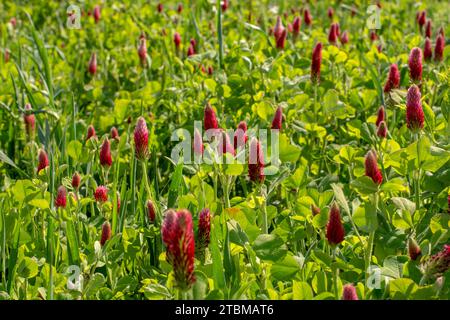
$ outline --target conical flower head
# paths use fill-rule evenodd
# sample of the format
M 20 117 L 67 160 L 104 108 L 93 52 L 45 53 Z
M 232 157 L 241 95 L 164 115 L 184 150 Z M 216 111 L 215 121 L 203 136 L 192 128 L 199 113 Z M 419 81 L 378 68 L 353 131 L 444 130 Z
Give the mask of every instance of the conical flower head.
M 248 170 L 249 176 L 251 181 L 259 183 L 263 182 L 265 178 L 264 171 L 264 155 L 261 144 L 254 136 L 250 142 L 249 159 Z
M 177 13 L 180 14 L 183 10 L 183 6 L 180 2 L 177 7 Z
M 215 112 L 209 103 L 210 102 L 208 102 L 205 107 L 204 112 L 204 128 L 205 130 L 214 129 L 218 129 L 218 123 Z
M 394 89 L 398 88 L 400 84 L 400 74 L 398 68 L 396 64 L 393 64 L 390 66 L 388 78 L 384 88 L 384 92 L 387 93 Z
M 326 232 L 326 237 L 330 245 L 337 245 L 341 243 L 344 239 L 345 235 L 345 231 L 343 225 L 341 221 L 340 210 L 336 202 L 333 202 L 330 210 L 328 222 Z
M 109 222 L 107 221 L 105 221 L 102 226 L 101 240 L 100 241 L 101 246 L 104 246 L 107 241 L 111 238 L 111 227 Z
M 416 241 L 412 238 L 409 238 L 408 241 L 408 253 L 411 260 L 415 261 L 421 254 L 421 250 L 419 246 Z
M 95 75 L 97 71 L 97 57 L 95 51 L 91 56 L 89 61 L 88 70 L 91 75 Z
M 92 138 L 96 138 L 96 134 L 95 129 L 93 125 L 89 125 L 87 129 L 86 140 L 88 140 Z
M 318 83 L 320 80 L 321 63 L 322 59 L 322 43 L 320 42 L 318 43 L 317 43 L 314 49 L 312 54 L 311 71 L 311 79 L 314 83 Z
M 188 57 L 193 55 L 195 54 L 195 50 L 193 46 L 192 47 L 192 43 L 188 48 L 187 55 Z
M 101 12 L 100 7 L 101 6 L 97 5 L 94 7 L 93 16 L 96 24 L 97 23 L 99 22 L 101 17 Z
M 381 122 L 385 120 L 385 111 L 384 106 L 380 106 L 379 110 L 378 108 L 376 123 L 375 123 L 377 127 L 378 127 Z
M 310 12 L 309 9 L 305 9 L 304 12 L 304 20 L 307 25 L 310 26 L 312 25 L 312 17 Z
M 114 140 L 119 140 L 120 138 L 118 131 L 116 127 L 112 127 L 110 131 L 110 138 Z
M 426 11 L 424 10 L 421 12 L 420 12 L 417 20 L 420 27 L 420 29 L 421 31 L 423 26 L 426 22 Z
M 198 251 L 202 251 L 206 248 L 208 247 L 210 240 L 210 233 L 211 225 L 210 221 L 211 217 L 210 210 L 206 208 L 205 208 L 200 211 L 199 215 L 198 224 L 198 230 L 197 237 L 196 248 Z
M 203 140 L 201 135 L 198 129 L 196 128 L 195 127 L 194 134 L 194 153 L 197 155 L 202 155 L 204 151 Z
M 38 158 L 38 162 L 37 173 L 38 173 L 43 169 L 44 169 L 49 166 L 49 161 L 47 153 L 42 149 L 39 151 Z
M 381 138 L 386 138 L 387 134 L 387 127 L 385 122 L 383 120 L 379 125 L 377 129 L 377 136 Z
M 179 49 L 181 42 L 181 37 L 179 33 L 177 32 L 175 32 L 173 40 L 175 45 L 176 49 Z
M 285 29 L 282 23 L 281 18 L 279 15 L 277 18 L 276 24 L 273 30 L 273 32 L 276 42 L 281 37 L 283 32 Z
M 96 201 L 102 203 L 107 201 L 108 199 L 108 191 L 106 187 L 104 186 L 98 186 L 95 191 L 94 193 L 94 197 Z
M 413 84 L 409 89 L 407 94 L 406 101 L 406 120 L 408 128 L 413 131 L 417 131 L 423 128 L 424 122 L 424 114 L 421 103 L 421 95 L 419 87 Z
M 108 139 L 109 138 L 106 138 L 103 143 L 101 147 L 99 156 L 100 162 L 101 165 L 110 167 L 112 164 L 112 160 L 110 143 Z
M 422 79 L 422 67 L 423 69 L 422 60 L 422 51 L 420 48 L 416 47 L 411 50 L 408 62 L 409 68 L 410 80 L 413 82 L 420 82 Z
M 425 37 L 431 38 L 432 32 L 432 22 L 429 18 L 426 23 L 425 32 Z
M 435 61 L 443 61 L 444 50 L 445 44 L 444 36 L 441 34 L 439 34 L 436 39 L 435 49 L 434 56 Z
M 224 12 L 228 9 L 229 5 L 229 1 L 227 0 L 223 0 L 222 3 L 221 7 L 222 11 L 223 12 Z
M 330 27 L 329 33 L 328 36 L 328 40 L 330 44 L 336 44 L 337 42 L 337 35 L 336 24 L 333 23 Z
M 376 41 L 378 38 L 378 36 L 374 30 L 371 30 L 370 33 L 370 38 L 372 42 Z
M 80 174 L 79 176 L 78 172 L 75 172 L 72 177 L 72 181 L 71 184 L 74 189 L 78 189 L 80 185 L 81 179 Z
M 231 143 L 230 138 L 227 132 L 223 131 L 222 130 L 221 135 L 219 138 L 220 139 L 217 147 L 218 149 L 218 154 L 220 155 L 224 155 L 227 153 L 234 155 L 235 155 L 235 152 L 234 147 Z
M 334 11 L 332 7 L 329 7 L 327 11 L 327 14 L 330 19 L 332 19 L 334 14 Z
M 439 252 L 433 255 L 428 259 L 422 262 L 421 267 L 423 274 L 429 277 L 436 277 L 440 276 L 450 269 L 450 245 L 444 245 L 444 248 Z
M 281 130 L 282 128 L 282 108 L 283 107 L 279 106 L 276 111 L 273 119 L 271 129 Z
M 297 16 L 293 21 L 292 25 L 293 29 L 293 31 L 294 35 L 298 35 L 300 31 L 301 23 L 301 18 Z
M 35 115 L 31 113 L 28 112 L 32 110 L 31 104 L 27 103 L 24 108 L 26 112 L 23 117 L 26 131 L 29 137 L 35 136 L 34 135 L 35 129 Z
M 248 137 L 246 133 L 247 131 L 247 125 L 245 121 L 241 121 L 238 125 L 237 129 L 234 135 L 234 147 L 237 151 L 238 148 L 242 148 L 247 142 L 248 141 Z
M 356 288 L 351 284 L 346 284 L 345 286 L 344 284 L 343 291 L 342 300 L 359 300 L 356 292 Z
M 431 42 L 429 38 L 426 38 L 424 45 L 424 49 L 423 53 L 424 57 L 424 60 L 427 61 L 431 60 L 432 56 L 432 47 Z
M 144 118 L 143 117 L 139 117 L 134 131 L 134 138 L 135 150 L 136 158 L 139 160 L 143 160 L 147 158 L 148 156 L 148 145 L 149 135 L 146 122 Z
M 152 201 L 152 200 L 149 199 L 147 202 L 146 206 L 147 208 L 147 215 L 150 223 L 154 223 L 156 216 L 156 212 L 155 207 Z
M 373 180 L 373 182 L 379 185 L 381 184 L 383 179 L 382 174 L 378 166 L 377 161 L 377 156 L 374 150 L 370 150 L 366 155 L 365 160 L 365 175 Z
M 57 191 L 57 195 L 55 199 L 55 207 L 60 208 L 64 208 L 66 207 L 67 199 L 67 194 L 66 189 L 65 187 L 61 185 L 58 189 Z
M 147 52 L 146 39 L 144 38 L 143 37 L 140 41 L 138 49 L 138 55 L 140 59 L 142 65 L 143 63 L 143 66 L 146 62 L 147 58 Z
M 285 42 L 287 35 L 287 31 L 288 30 L 284 29 L 281 34 L 276 40 L 276 48 L 279 49 L 284 49 L 285 47 Z
M 344 45 L 348 43 L 349 41 L 348 31 L 344 31 L 341 36 L 340 39 L 341 44 Z
M 162 225 L 162 235 L 163 241 L 166 247 L 166 257 L 168 262 L 172 265 L 175 279 L 178 287 L 183 290 L 189 289 L 195 281 L 194 271 L 195 245 L 192 221 L 192 217 L 189 211 L 185 210 L 181 210 L 177 212 L 170 210 L 167 213 Z

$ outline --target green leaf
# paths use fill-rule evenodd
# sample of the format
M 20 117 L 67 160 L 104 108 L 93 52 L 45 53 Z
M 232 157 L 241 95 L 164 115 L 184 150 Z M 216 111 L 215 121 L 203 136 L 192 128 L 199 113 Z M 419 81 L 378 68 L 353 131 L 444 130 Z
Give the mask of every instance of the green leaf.
M 378 225 L 376 210 L 375 206 L 372 203 L 368 202 L 363 206 L 359 206 L 355 211 L 353 215 L 353 219 L 356 225 L 364 231 L 369 232 L 373 231 L 377 229 Z
M 28 279 L 33 278 L 38 274 L 38 265 L 36 261 L 31 258 L 27 257 L 23 257 L 23 259 L 19 262 L 19 266 L 17 270 L 17 271 L 18 276 Z
M 378 191 L 378 185 L 374 183 L 372 179 L 366 176 L 362 176 L 350 182 L 352 187 L 353 187 L 360 193 L 365 195 L 370 194 L 372 194 Z
M 293 295 L 293 300 L 312 300 L 313 298 L 313 292 L 310 286 L 307 282 L 303 282 L 293 281 L 292 289 Z
M 391 199 L 394 204 L 398 209 L 408 211 L 412 214 L 415 212 L 416 208 L 416 204 L 408 199 L 401 197 L 392 197 Z
M 402 178 L 397 177 L 397 178 L 392 179 L 382 184 L 381 189 L 382 191 L 389 192 L 407 192 L 408 190 L 408 188 L 406 184 Z
M 171 298 L 171 295 L 168 289 L 164 286 L 157 283 L 151 283 L 141 288 L 141 291 L 143 291 L 145 297 L 150 300 L 158 300 L 167 299 Z
M 49 209 L 49 202 L 45 199 L 33 199 L 27 203 L 31 204 L 30 205 L 38 208 L 43 210 L 48 209 Z
M 286 255 L 287 251 L 287 247 L 284 242 L 282 238 L 277 235 L 273 234 L 262 234 L 257 237 L 253 244 L 253 248 L 258 257 L 264 260 L 277 261 L 281 259 Z
M 389 282 L 389 286 L 390 294 L 391 298 L 395 300 L 404 300 L 409 298 L 414 292 L 417 288 L 416 284 L 410 279 L 404 278 L 400 278 L 398 279 L 392 280 Z
M 98 290 L 103 286 L 106 281 L 106 280 L 103 274 L 99 273 L 95 273 L 89 281 L 84 289 L 84 296 L 89 299 L 94 297 Z
M 182 176 L 183 164 L 181 161 L 182 158 L 180 158 L 180 163 L 176 165 L 175 171 L 172 177 L 171 183 L 169 188 L 168 199 L 168 208 L 173 208 L 175 205 L 176 201 L 178 197 L 181 193 L 180 191 L 182 186 Z
M 345 196 L 342 189 L 339 185 L 332 183 L 331 186 L 333 190 L 337 201 L 342 208 L 349 214 L 350 214 L 350 210 Z
M 82 143 L 77 140 L 72 140 L 74 141 L 70 141 L 67 146 L 67 153 L 70 157 L 76 161 L 80 158 L 82 151 Z
M 297 273 L 300 269 L 300 266 L 298 262 L 292 255 L 288 254 L 283 260 L 272 265 L 271 269 L 271 273 L 273 277 L 277 280 L 282 281 L 287 281 L 293 278 Z

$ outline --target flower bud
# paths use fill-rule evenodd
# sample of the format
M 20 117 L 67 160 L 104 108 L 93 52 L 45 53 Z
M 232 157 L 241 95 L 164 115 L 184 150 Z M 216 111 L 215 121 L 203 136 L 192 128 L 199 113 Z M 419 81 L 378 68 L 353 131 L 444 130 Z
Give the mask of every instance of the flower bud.
M 365 160 L 365 175 L 373 180 L 373 182 L 379 185 L 381 184 L 383 179 L 382 174 L 379 168 L 378 168 L 376 152 L 374 150 L 370 150 L 366 155 Z
M 57 191 L 57 195 L 55 199 L 55 207 L 58 208 L 66 208 L 67 198 L 66 188 L 65 187 L 61 185 L 58 189 Z
M 330 245 L 337 245 L 341 243 L 344 239 L 345 235 L 345 231 L 343 225 L 341 221 L 340 210 L 336 202 L 333 202 L 330 210 L 328 222 L 326 232 L 326 237 Z

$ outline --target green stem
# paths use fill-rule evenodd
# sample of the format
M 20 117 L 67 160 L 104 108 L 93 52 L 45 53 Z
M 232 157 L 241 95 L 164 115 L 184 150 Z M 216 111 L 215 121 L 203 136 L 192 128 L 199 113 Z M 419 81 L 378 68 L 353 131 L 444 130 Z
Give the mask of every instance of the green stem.
M 375 230 L 373 230 L 369 233 L 369 237 L 365 256 L 365 264 L 366 280 L 366 284 L 370 274 L 369 275 L 369 270 L 372 254 L 373 246 L 375 234 Z M 374 196 L 373 200 L 375 208 L 375 212 L 379 211 L 378 210 L 378 193 L 375 193 Z
M 417 144 L 416 146 L 417 148 L 417 167 L 415 186 L 415 195 L 416 211 L 418 211 L 420 207 L 420 177 L 421 173 L 420 166 L 420 147 L 419 145 L 420 135 L 418 132 L 415 136 Z
M 333 283 L 335 299 L 338 300 L 339 300 L 338 282 L 339 274 L 339 269 L 337 265 L 335 265 L 335 270 L 333 270 Z M 334 247 L 332 253 L 332 258 L 335 263 L 336 261 L 336 255 L 337 247 Z

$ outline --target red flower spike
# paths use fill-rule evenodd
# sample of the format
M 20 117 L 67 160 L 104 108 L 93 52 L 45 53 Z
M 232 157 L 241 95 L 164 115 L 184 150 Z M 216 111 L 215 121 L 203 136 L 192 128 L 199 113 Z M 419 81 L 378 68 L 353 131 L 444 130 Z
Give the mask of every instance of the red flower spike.
M 327 11 L 328 18 L 331 19 L 333 18 L 334 12 L 333 8 L 331 7 L 329 7 Z
M 328 35 L 328 39 L 329 43 L 335 45 L 337 41 L 337 35 L 336 24 L 333 23 L 330 27 L 329 33 Z
M 386 83 L 384 88 L 384 92 L 387 93 L 394 89 L 398 88 L 400 83 L 400 74 L 398 68 L 396 64 L 392 64 L 390 67 L 389 72 L 388 79 Z
M 202 155 L 204 151 L 203 140 L 201 135 L 197 128 L 194 131 L 194 153 L 198 155 Z
M 341 44 L 344 45 L 348 43 L 349 42 L 349 38 L 348 33 L 347 31 L 344 31 L 341 36 L 340 39 Z
M 188 49 L 187 54 L 188 57 L 194 55 L 195 53 L 195 51 L 192 45 L 193 44 L 191 44 Z
M 98 186 L 95 191 L 94 193 L 94 197 L 96 201 L 102 203 L 107 201 L 108 199 L 108 194 L 107 196 L 108 191 L 106 187 L 104 186 Z
M 211 217 L 210 210 L 206 208 L 205 208 L 200 211 L 199 215 L 198 226 L 198 232 L 197 236 L 196 249 L 197 251 L 201 251 L 205 250 L 208 246 L 210 241 L 210 233 L 211 225 L 210 221 Z
M 71 184 L 74 189 L 78 189 L 80 185 L 81 179 L 80 174 L 79 176 L 78 172 L 75 172 L 72 177 L 72 181 Z
M 111 238 L 111 227 L 109 222 L 107 221 L 105 221 L 102 226 L 101 240 L 100 241 L 101 246 L 104 246 L 107 241 Z
M 426 12 L 424 9 L 419 15 L 418 20 L 417 20 L 420 27 L 420 29 L 421 31 L 424 24 L 425 26 L 426 20 Z
M 301 18 L 297 16 L 294 20 L 292 24 L 293 30 L 294 35 L 298 35 L 300 31 L 301 23 Z
M 222 12 L 224 12 L 228 9 L 229 5 L 229 1 L 227 0 L 223 0 L 221 7 L 222 8 Z
M 264 156 L 263 152 L 262 147 L 259 141 L 255 137 L 250 141 L 249 159 L 248 170 L 249 176 L 251 181 L 256 182 L 262 183 L 265 179 L 264 170 Z
M 100 21 L 101 15 L 100 7 L 101 6 L 97 5 L 94 7 L 93 16 L 96 24 L 97 23 Z
M 182 290 L 186 290 L 190 288 L 195 281 L 194 269 L 195 245 L 192 221 L 192 216 L 188 210 L 181 210 L 177 212 L 170 210 L 167 213 L 162 226 L 162 235 L 163 241 L 166 246 L 166 260 L 172 265 L 175 279 L 178 287 Z
M 178 14 L 181 14 L 183 10 L 183 6 L 180 2 L 180 4 L 178 4 L 177 10 Z
M 430 61 L 432 57 L 432 47 L 430 39 L 427 37 L 425 40 L 424 48 L 423 52 L 424 60 L 426 61 Z
M 179 33 L 177 32 L 175 32 L 173 40 L 176 48 L 178 50 L 180 47 L 181 41 L 181 37 Z
M 287 35 L 287 31 L 288 30 L 284 29 L 281 34 L 279 38 L 277 38 L 276 43 L 276 48 L 279 49 L 284 49 L 285 47 L 285 42 Z
M 210 66 L 208 68 L 208 74 L 211 75 L 212 75 L 214 71 L 213 72 L 213 68 L 214 67 Z
M 435 61 L 443 61 L 443 57 L 445 44 L 445 40 L 443 35 L 441 34 L 439 34 L 436 40 L 434 56 Z
M 408 241 L 408 251 L 410 259 L 414 261 L 421 255 L 421 250 L 419 246 L 416 241 L 412 238 L 409 238 Z
M 380 106 L 379 110 L 378 108 L 376 123 L 375 123 L 377 127 L 378 127 L 381 122 L 385 120 L 385 110 L 383 106 Z
M 54 203 L 56 208 L 64 208 L 66 207 L 67 199 L 67 194 L 66 189 L 65 187 L 61 185 L 58 189 L 57 191 L 57 195 Z
M 26 131 L 29 137 L 31 137 L 34 135 L 35 129 L 35 116 L 34 114 L 28 113 L 26 112 L 23 117 Z M 25 111 L 29 111 L 33 109 L 32 108 L 30 104 L 28 102 L 25 106 Z
M 211 129 L 218 129 L 218 123 L 215 112 L 212 108 L 209 102 L 208 102 L 205 107 L 204 112 L 204 127 L 205 131 Z
M 279 17 L 278 15 L 276 24 L 273 30 L 273 32 L 276 42 L 278 42 L 278 40 L 282 35 L 282 34 L 285 29 L 282 23 L 280 15 Z
M 247 131 L 247 125 L 245 121 L 241 121 L 238 125 L 237 129 L 234 135 L 234 147 L 237 151 L 238 148 L 242 148 L 247 142 L 248 141 L 248 137 L 246 133 Z
M 110 131 L 110 138 L 114 140 L 120 140 L 120 137 L 118 131 L 116 127 L 112 127 Z
M 413 84 L 409 89 L 407 94 L 406 101 L 406 118 L 407 126 L 410 130 L 415 131 L 422 129 L 424 124 L 424 114 L 421 103 L 421 95 L 419 87 Z
M 88 70 L 91 75 L 95 75 L 97 71 L 97 60 L 96 53 L 92 53 L 91 57 L 89 61 L 89 63 Z
M 109 140 L 106 138 L 103 143 L 101 147 L 99 157 L 100 163 L 102 166 L 106 166 L 110 167 L 112 164 L 112 160 L 110 144 Z
M 432 22 L 429 18 L 426 23 L 425 32 L 425 37 L 431 38 L 432 34 Z
M 156 211 L 153 202 L 149 199 L 146 206 L 147 208 L 147 215 L 150 223 L 154 223 L 155 221 L 156 215 Z
M 304 14 L 304 20 L 307 25 L 310 26 L 312 25 L 312 17 L 310 12 L 309 9 L 305 9 Z
M 344 284 L 343 291 L 342 300 L 359 300 L 356 292 L 356 288 L 351 284 L 346 284 L 345 286 Z
M 43 169 L 44 169 L 49 166 L 49 160 L 46 152 L 42 149 L 39 151 L 38 158 L 38 162 L 37 173 L 38 173 Z
M 345 235 L 345 231 L 343 225 L 341 221 L 340 210 L 337 204 L 334 201 L 330 210 L 328 222 L 326 232 L 326 237 L 330 245 L 337 245 L 341 243 L 344 239 Z
M 163 5 L 164 4 L 160 3 L 157 5 L 157 9 L 158 13 L 162 13 L 163 11 Z
M 432 256 L 428 259 L 422 263 L 421 268 L 422 272 L 426 275 L 436 277 L 440 276 L 450 269 L 450 245 L 444 245 L 444 248 L 439 252 Z
M 370 38 L 372 42 L 376 41 L 378 38 L 378 37 L 375 31 L 373 30 L 371 30 L 370 34 Z
M 143 65 L 146 63 L 147 59 L 147 51 L 146 40 L 145 38 L 141 38 L 140 41 L 138 49 L 138 54 L 141 64 Z
M 148 147 L 149 133 L 147 127 L 146 121 L 143 117 L 139 117 L 137 121 L 134 133 L 135 152 L 137 160 L 143 160 L 147 158 L 148 154 Z
M 87 129 L 87 133 L 85 141 L 86 140 L 88 140 L 92 138 L 96 138 L 97 137 L 96 134 L 95 129 L 93 125 L 89 125 Z
M 320 42 L 318 43 L 317 43 L 312 53 L 311 72 L 311 80 L 315 83 L 319 83 L 320 79 L 321 62 L 322 58 L 322 43 Z
M 223 130 L 217 147 L 218 149 L 218 153 L 224 155 L 227 153 L 229 153 L 233 155 L 234 156 L 235 155 L 235 151 L 233 146 L 230 141 L 229 135 L 224 131 Z
M 366 154 L 365 161 L 365 175 L 373 180 L 373 182 L 379 185 L 381 184 L 383 179 L 382 174 L 379 168 L 378 167 L 377 160 L 377 156 L 375 152 L 376 151 L 371 150 Z
M 282 129 L 282 108 L 283 107 L 279 106 L 276 111 L 273 119 L 271 129 L 275 129 L 280 130 Z
M 408 62 L 409 67 L 410 79 L 413 82 L 420 82 L 422 79 L 422 52 L 420 48 L 415 47 L 411 50 Z
M 381 138 L 386 138 L 387 134 L 387 127 L 385 122 L 383 120 L 379 125 L 377 129 L 377 136 Z

